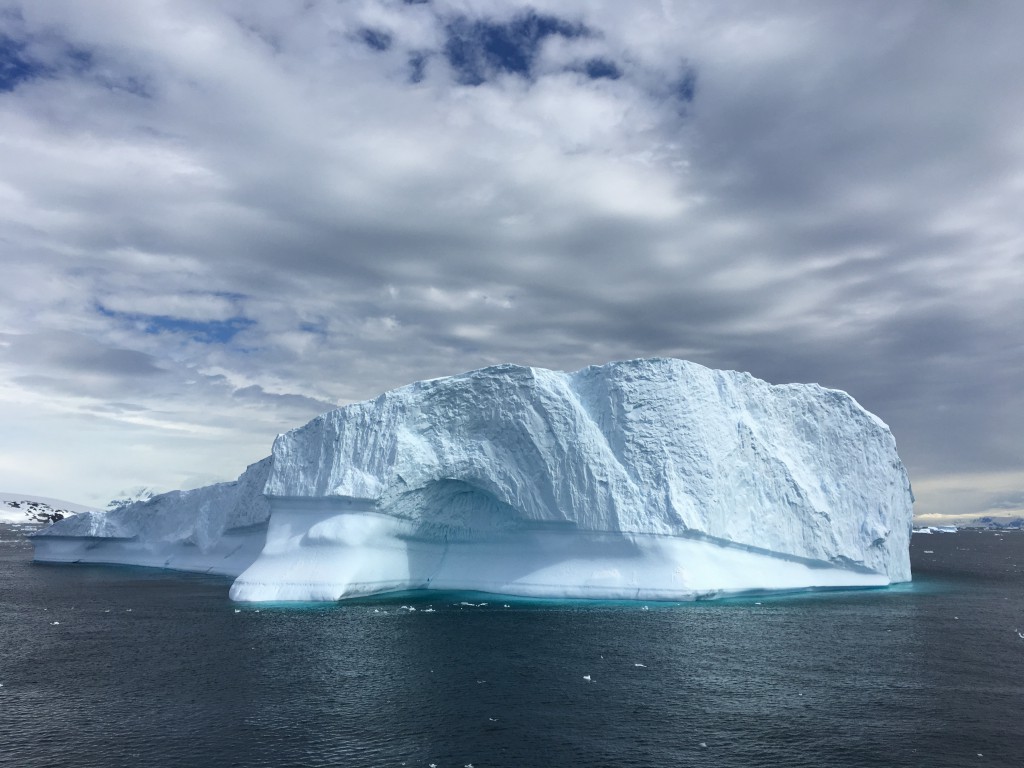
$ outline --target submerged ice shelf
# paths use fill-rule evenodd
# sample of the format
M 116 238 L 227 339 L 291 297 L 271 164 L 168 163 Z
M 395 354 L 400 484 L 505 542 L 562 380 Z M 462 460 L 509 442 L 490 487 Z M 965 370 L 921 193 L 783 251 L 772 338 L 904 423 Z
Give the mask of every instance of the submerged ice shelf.
M 909 544 L 913 498 L 889 428 L 844 393 L 811 385 L 774 386 L 742 373 L 712 370 L 676 359 L 619 362 L 569 373 L 506 365 L 418 383 L 328 413 L 276 439 L 271 457 L 250 467 L 236 482 L 165 495 L 109 513 L 82 514 L 44 530 L 34 538 L 37 560 L 129 563 L 236 575 L 230 596 L 239 601 L 326 600 L 409 589 L 470 590 L 537 597 L 683 600 L 724 593 L 828 587 L 878 586 L 910 579 Z

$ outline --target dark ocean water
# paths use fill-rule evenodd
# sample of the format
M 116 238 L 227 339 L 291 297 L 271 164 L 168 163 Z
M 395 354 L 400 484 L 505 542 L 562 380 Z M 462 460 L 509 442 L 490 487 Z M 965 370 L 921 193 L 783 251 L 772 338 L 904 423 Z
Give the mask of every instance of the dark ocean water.
M 533 603 L 484 596 L 438 595 L 337 605 L 239 610 L 228 601 L 226 580 L 129 568 L 32 565 L 30 546 L 8 528 L 0 531 L 0 765 L 53 766 L 497 766 L 1024 766 L 1024 638 L 1024 533 L 967 532 L 913 536 L 914 585 L 892 589 L 669 605 Z

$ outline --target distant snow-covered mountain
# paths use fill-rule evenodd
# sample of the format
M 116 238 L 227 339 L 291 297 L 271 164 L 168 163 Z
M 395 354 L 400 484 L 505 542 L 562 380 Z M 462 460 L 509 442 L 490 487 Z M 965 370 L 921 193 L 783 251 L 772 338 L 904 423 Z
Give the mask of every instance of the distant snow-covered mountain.
M 112 511 L 126 507 L 138 502 L 146 502 L 158 494 L 154 489 L 140 486 L 129 490 L 121 491 L 116 498 L 112 499 L 105 507 L 106 511 Z
M 974 519 L 961 527 L 990 529 L 993 530 L 1019 530 L 1024 529 L 1024 518 L 1020 517 L 1010 517 L 982 516 Z
M 95 511 L 95 508 L 58 499 L 27 494 L 0 492 L 0 523 L 41 524 L 50 523 L 81 512 Z

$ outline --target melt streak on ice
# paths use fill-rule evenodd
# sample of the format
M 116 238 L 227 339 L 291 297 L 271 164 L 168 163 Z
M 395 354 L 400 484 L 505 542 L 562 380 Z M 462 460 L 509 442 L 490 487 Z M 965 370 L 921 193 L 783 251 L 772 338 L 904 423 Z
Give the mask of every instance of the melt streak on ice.
M 162 496 L 109 513 L 79 514 L 42 531 L 34 539 L 38 561 L 129 563 L 233 575 L 232 598 L 239 601 L 330 600 L 397 590 L 471 590 L 533 597 L 680 600 L 751 591 L 885 585 L 910 579 L 909 546 L 913 496 L 889 428 L 846 393 L 809 384 L 771 385 L 744 373 L 712 370 L 677 359 L 648 359 L 589 367 L 572 374 L 508 364 L 417 383 L 327 413 L 276 439 L 271 457 L 249 467 L 236 482 Z

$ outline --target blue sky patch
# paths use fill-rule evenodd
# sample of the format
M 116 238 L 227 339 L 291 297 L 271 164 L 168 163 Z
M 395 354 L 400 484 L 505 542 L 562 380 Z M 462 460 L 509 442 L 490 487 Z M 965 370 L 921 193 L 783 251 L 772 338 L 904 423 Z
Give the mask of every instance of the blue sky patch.
M 386 51 L 392 46 L 392 38 L 391 34 L 383 30 L 370 28 L 364 28 L 359 31 L 360 40 L 368 47 L 376 51 Z
M 0 92 L 11 92 L 22 83 L 46 73 L 46 68 L 40 64 L 33 61 L 25 54 L 25 44 L 5 35 L 0 35 Z
M 150 335 L 169 334 L 185 335 L 198 342 L 208 344 L 224 344 L 232 341 L 239 332 L 255 325 L 255 321 L 243 316 L 238 316 L 223 320 L 198 321 L 159 315 L 149 315 L 138 313 L 127 313 L 111 310 L 97 303 L 97 311 L 102 315 L 139 328 L 145 333 Z
M 604 58 L 594 58 L 587 61 L 583 66 L 583 72 L 592 79 L 618 79 L 622 74 L 616 63 Z
M 23 83 L 42 77 L 55 77 L 63 75 L 81 75 L 92 79 L 108 89 L 125 91 L 148 98 L 151 94 L 143 81 L 133 76 L 125 76 L 111 71 L 96 62 L 96 58 L 90 50 L 75 46 L 59 39 L 50 39 L 43 49 L 49 52 L 49 59 L 44 61 L 27 53 L 29 48 L 26 42 L 0 34 L 0 92 L 11 92 Z
M 695 97 L 697 84 L 697 75 L 696 70 L 692 67 L 687 67 L 682 77 L 678 82 L 675 88 L 676 95 L 684 102 L 689 103 L 693 101 Z
M 411 54 L 408 61 L 409 69 L 409 81 L 412 83 L 420 83 L 425 77 L 426 64 L 429 57 L 428 54 L 421 52 Z
M 535 59 L 544 40 L 555 35 L 570 38 L 587 36 L 591 33 L 585 26 L 552 16 L 541 15 L 531 10 L 505 23 L 470 19 L 462 15 L 448 23 L 445 30 L 448 38 L 444 47 L 444 55 L 455 72 L 458 82 L 465 85 L 479 85 L 495 74 L 507 73 L 531 78 Z

